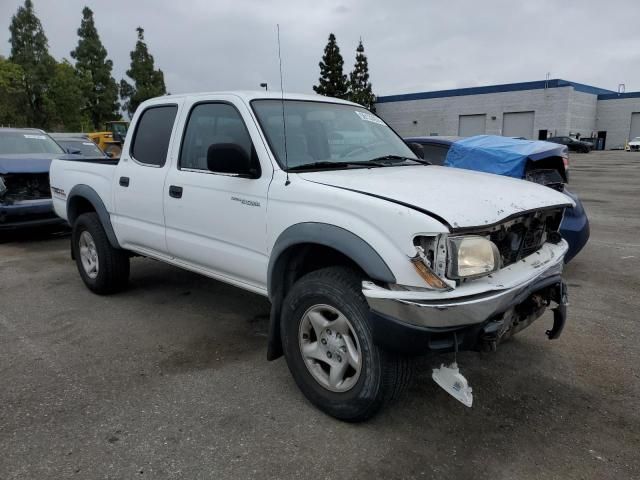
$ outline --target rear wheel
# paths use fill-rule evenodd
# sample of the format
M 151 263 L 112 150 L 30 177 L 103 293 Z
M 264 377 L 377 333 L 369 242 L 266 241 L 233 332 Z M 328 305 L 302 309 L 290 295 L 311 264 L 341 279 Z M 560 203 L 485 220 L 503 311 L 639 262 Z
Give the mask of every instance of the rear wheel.
M 360 279 L 353 271 L 340 267 L 332 267 L 313 272 L 303 277 L 292 288 L 284 301 L 282 319 L 282 341 L 287 364 L 297 384 L 306 397 L 321 410 L 339 419 L 356 422 L 368 419 L 388 403 L 399 396 L 409 383 L 410 375 L 410 364 L 407 358 L 396 356 L 382 350 L 373 343 L 368 321 L 368 306 L 361 292 Z
M 81 277 L 87 287 L 94 292 L 100 294 L 109 294 L 122 290 L 127 287 L 130 266 L 128 253 L 123 250 L 114 248 L 110 243 L 103 227 L 96 213 L 86 213 L 79 216 L 74 223 L 72 235 L 72 247 L 77 267 Z

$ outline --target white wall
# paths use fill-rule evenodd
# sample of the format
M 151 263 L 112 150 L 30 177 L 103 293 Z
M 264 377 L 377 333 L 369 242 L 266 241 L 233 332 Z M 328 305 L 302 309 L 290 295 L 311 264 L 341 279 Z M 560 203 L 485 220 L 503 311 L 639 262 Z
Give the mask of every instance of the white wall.
M 569 104 L 569 131 L 564 133 L 574 135 L 579 132 L 582 137 L 589 137 L 596 132 L 596 116 L 598 100 L 596 95 L 587 93 L 579 92 L 574 90 L 571 94 Z
M 621 98 L 619 99 L 599 100 L 597 103 L 597 118 L 596 122 L 597 130 L 607 132 L 606 147 L 607 149 L 619 147 L 623 147 L 629 136 L 631 121 L 631 114 L 635 112 L 640 112 L 640 98 Z
M 402 136 L 412 136 L 436 134 L 441 135 L 458 135 L 459 115 L 487 114 L 486 133 L 500 135 L 502 128 L 503 120 L 502 116 L 504 112 L 535 111 L 534 126 L 534 137 L 537 138 L 538 130 L 543 129 L 549 130 L 551 135 L 565 135 L 569 133 L 571 126 L 569 105 L 575 93 L 572 86 L 566 87 L 473 95 L 457 96 L 419 100 L 380 103 L 376 104 L 376 112 Z M 579 122 L 580 128 L 587 123 L 581 118 L 589 107 L 587 99 L 577 96 L 578 100 L 585 105 L 577 109 L 574 116 Z

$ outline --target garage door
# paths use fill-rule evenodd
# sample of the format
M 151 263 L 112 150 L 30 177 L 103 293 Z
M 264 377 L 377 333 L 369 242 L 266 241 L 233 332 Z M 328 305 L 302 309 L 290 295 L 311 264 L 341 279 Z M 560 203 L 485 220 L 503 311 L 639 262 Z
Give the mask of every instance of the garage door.
M 528 111 L 526 112 L 512 112 L 503 114 L 503 124 L 502 135 L 509 137 L 523 137 L 527 139 L 533 139 L 534 125 L 534 111 Z
M 486 132 L 486 114 L 480 114 L 476 115 L 459 115 L 459 125 L 458 136 L 469 136 L 485 134 Z
M 637 137 L 640 137 L 640 112 L 636 112 L 638 113 L 632 113 L 631 120 L 630 132 L 629 136 L 629 140 L 633 139 Z

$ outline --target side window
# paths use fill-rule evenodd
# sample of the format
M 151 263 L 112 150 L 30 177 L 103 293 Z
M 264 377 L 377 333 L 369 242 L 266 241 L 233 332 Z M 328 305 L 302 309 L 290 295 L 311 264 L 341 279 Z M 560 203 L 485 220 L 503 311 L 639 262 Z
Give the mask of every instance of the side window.
M 426 144 L 422 144 L 423 150 L 423 158 L 429 161 L 435 165 L 444 165 L 445 159 L 449 149 L 445 146 L 437 145 Z
M 235 144 L 245 151 L 247 157 L 252 158 L 257 162 L 250 136 L 238 111 L 232 105 L 221 103 L 206 103 L 196 105 L 190 113 L 182 144 L 179 161 L 179 168 L 201 170 L 208 171 L 207 162 L 207 153 L 211 145 L 218 144 Z
M 166 161 L 169 145 L 171 133 L 177 112 L 177 105 L 166 105 L 164 106 L 153 106 L 146 109 L 141 115 L 136 126 L 130 151 L 132 157 L 138 162 L 146 165 L 162 167 Z

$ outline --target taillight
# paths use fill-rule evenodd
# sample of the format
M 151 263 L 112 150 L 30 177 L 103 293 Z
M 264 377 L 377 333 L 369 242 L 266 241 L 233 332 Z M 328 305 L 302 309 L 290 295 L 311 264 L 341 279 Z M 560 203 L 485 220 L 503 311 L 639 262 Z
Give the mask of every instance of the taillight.
M 562 159 L 563 159 L 563 163 L 565 170 L 565 171 L 569 169 L 569 160 L 568 156 L 563 156 Z

